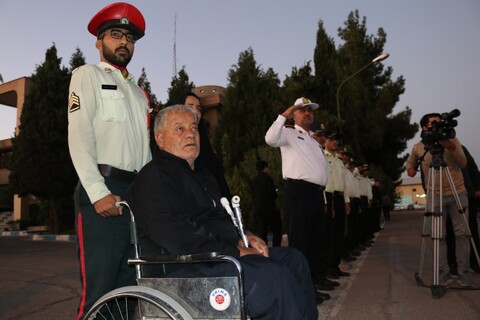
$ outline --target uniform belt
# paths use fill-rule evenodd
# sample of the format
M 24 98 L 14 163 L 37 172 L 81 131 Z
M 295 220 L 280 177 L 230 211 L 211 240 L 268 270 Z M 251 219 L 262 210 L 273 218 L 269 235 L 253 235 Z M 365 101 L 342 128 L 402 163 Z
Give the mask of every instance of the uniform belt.
M 137 174 L 137 172 L 136 171 L 132 172 L 120 169 L 108 165 L 102 164 L 98 164 L 98 168 L 101 174 L 106 177 L 110 178 L 115 181 L 126 183 L 132 183 L 135 178 Z
M 340 195 L 343 196 L 344 192 L 338 191 L 334 191 L 335 196 L 336 195 Z
M 289 182 L 291 182 L 295 183 L 300 184 L 314 188 L 319 188 L 321 192 L 325 190 L 325 186 L 320 185 L 309 182 L 304 180 L 297 179 L 293 179 L 287 178 L 289 179 L 285 179 Z

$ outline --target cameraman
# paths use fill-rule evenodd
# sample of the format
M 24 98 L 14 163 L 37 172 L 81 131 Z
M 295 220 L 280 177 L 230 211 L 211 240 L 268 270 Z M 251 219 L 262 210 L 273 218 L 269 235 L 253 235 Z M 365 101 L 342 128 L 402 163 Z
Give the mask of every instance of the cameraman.
M 424 189 L 429 178 L 429 169 L 434 160 L 433 167 L 438 173 L 442 163 L 436 160 L 440 159 L 444 160 L 451 174 L 455 190 L 458 194 L 460 203 L 465 211 L 466 218 L 468 221 L 468 198 L 461 169 L 466 166 L 467 160 L 459 141 L 455 136 L 455 131 L 449 125 L 449 121 L 456 123 L 448 114 L 431 113 L 423 116 L 420 122 L 422 130 L 422 141 L 415 144 L 406 162 L 407 174 L 411 177 L 415 177 L 419 165 L 421 171 Z M 440 211 L 439 205 L 440 201 L 439 196 L 441 194 L 442 211 L 443 215 L 442 237 L 443 241 L 446 234 L 446 220 L 447 214 L 450 216 L 455 234 L 458 269 L 458 279 L 461 286 L 466 287 L 474 287 L 473 283 L 466 274 L 470 271 L 469 264 L 469 244 L 462 218 L 459 213 L 453 190 L 448 180 L 447 173 L 442 171 L 442 175 L 436 174 L 434 189 L 435 193 L 434 197 L 435 201 L 434 211 Z M 439 284 L 443 286 L 449 277 L 447 257 L 447 246 L 444 240 L 440 247 L 439 266 L 440 273 Z M 427 210 L 431 209 L 431 197 L 427 198 Z M 430 193 L 433 187 L 430 182 Z M 444 135 L 445 131 L 450 133 Z

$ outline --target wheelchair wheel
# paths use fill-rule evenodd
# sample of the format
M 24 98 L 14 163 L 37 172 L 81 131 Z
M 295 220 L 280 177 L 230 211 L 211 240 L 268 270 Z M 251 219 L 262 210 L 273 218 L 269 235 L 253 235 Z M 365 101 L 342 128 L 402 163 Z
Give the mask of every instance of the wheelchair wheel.
M 115 320 L 119 319 L 126 320 L 158 320 L 163 319 L 184 320 L 188 320 L 192 319 L 189 313 L 178 303 L 169 296 L 157 290 L 145 287 L 137 286 L 129 286 L 114 290 L 106 294 L 95 303 L 85 316 L 84 319 L 93 320 Z

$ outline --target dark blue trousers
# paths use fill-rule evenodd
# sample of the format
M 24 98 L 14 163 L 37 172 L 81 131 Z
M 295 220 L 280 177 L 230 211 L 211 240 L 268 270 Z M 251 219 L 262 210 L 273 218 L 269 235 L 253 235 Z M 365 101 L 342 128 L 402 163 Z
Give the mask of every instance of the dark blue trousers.
M 243 270 L 245 303 L 246 313 L 251 319 L 272 320 L 282 320 L 302 319 L 314 320 L 318 319 L 318 312 L 316 307 L 315 292 L 307 262 L 303 254 L 294 248 L 282 247 L 274 247 L 269 250 L 270 254 L 269 258 L 258 255 L 249 255 L 238 258 Z M 172 277 L 211 276 L 234 276 L 233 266 L 225 263 L 211 265 L 196 264 L 187 268 L 180 268 L 168 275 Z M 149 272 L 144 268 L 144 275 Z

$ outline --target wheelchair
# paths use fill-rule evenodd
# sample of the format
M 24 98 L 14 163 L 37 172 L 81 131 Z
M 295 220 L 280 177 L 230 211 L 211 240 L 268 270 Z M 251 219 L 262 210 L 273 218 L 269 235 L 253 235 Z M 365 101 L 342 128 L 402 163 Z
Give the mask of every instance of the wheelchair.
M 84 319 L 93 320 L 119 319 L 126 320 L 154 320 L 173 319 L 177 320 L 204 319 L 249 319 L 245 313 L 244 303 L 242 267 L 234 257 L 221 255 L 216 252 L 182 255 L 159 255 L 141 256 L 134 216 L 127 202 L 122 201 L 117 204 L 129 209 L 131 218 L 130 231 L 131 242 L 134 249 L 134 258 L 128 260 L 129 265 L 135 266 L 137 286 L 127 286 L 110 291 L 100 298 L 85 315 Z M 142 276 L 142 266 L 154 264 L 166 265 L 171 264 L 194 264 L 197 263 L 228 263 L 234 266 L 235 275 L 222 277 L 178 278 L 151 278 Z

